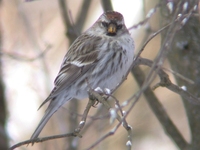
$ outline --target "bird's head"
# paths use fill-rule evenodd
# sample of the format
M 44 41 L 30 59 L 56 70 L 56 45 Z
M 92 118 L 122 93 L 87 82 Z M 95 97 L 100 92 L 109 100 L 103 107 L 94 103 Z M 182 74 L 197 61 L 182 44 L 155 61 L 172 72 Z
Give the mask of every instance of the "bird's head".
M 92 31 L 96 32 L 94 33 L 100 35 L 104 35 L 112 37 L 112 36 L 115 37 L 124 33 L 127 33 L 128 31 L 124 23 L 124 19 L 122 15 L 118 12 L 114 11 L 108 11 L 101 15 L 99 18 L 92 27 Z

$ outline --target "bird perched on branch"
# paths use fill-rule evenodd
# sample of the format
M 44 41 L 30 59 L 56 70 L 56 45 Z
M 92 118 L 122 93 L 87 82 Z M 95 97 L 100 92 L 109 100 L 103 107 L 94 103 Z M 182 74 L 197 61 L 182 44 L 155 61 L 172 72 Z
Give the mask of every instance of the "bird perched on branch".
M 74 98 L 79 99 L 83 99 L 89 97 L 87 92 L 89 88 L 88 83 L 90 86 L 90 88 L 94 89 L 98 87 L 102 89 L 106 88 L 113 91 L 123 79 L 126 75 L 130 68 L 133 62 L 134 56 L 134 44 L 133 40 L 130 35 L 128 30 L 125 25 L 123 16 L 119 13 L 114 11 L 108 11 L 101 15 L 97 21 L 87 30 L 76 39 L 70 47 L 64 58 L 59 72 L 54 82 L 55 86 L 50 94 L 47 98 L 41 105 L 39 108 L 43 106 L 46 102 L 51 101 L 47 108 L 44 115 L 32 136 L 31 139 L 37 138 L 44 127 L 52 115 L 64 104 Z

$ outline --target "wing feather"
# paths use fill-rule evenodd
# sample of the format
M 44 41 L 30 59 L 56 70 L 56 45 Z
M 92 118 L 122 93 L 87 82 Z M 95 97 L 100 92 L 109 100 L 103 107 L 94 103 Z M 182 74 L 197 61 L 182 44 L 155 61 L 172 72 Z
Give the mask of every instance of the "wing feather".
M 39 108 L 40 108 L 48 101 L 54 98 L 64 90 L 71 86 L 75 81 L 89 70 L 90 70 L 93 65 L 94 67 L 97 61 L 98 61 L 98 57 L 99 51 L 97 46 L 94 45 L 98 45 L 98 42 L 100 42 L 101 38 L 97 37 L 92 37 L 88 35 L 84 34 L 83 34 L 76 39 L 69 49 L 66 55 L 65 56 L 59 72 L 54 82 L 55 86 L 54 88 L 47 99 L 41 104 Z

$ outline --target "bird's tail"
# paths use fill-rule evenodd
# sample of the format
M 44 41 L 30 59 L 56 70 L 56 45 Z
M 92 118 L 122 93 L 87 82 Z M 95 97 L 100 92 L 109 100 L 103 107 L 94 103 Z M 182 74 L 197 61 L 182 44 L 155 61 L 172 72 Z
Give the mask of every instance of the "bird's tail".
M 69 99 L 65 101 L 64 99 L 63 101 L 63 98 L 58 97 L 52 100 L 51 101 L 46 111 L 45 110 L 45 114 L 41 120 L 39 124 L 34 132 L 31 137 L 31 141 L 32 140 L 38 137 L 40 133 L 50 118 L 65 102 L 69 100 Z

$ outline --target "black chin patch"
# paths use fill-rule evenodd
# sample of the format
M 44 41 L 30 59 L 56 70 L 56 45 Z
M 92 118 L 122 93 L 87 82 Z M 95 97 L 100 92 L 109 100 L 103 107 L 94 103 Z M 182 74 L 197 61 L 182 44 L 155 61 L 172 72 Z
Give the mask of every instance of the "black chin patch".
M 115 36 L 117 34 L 115 33 L 108 33 L 105 35 L 111 36 Z

